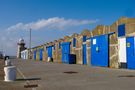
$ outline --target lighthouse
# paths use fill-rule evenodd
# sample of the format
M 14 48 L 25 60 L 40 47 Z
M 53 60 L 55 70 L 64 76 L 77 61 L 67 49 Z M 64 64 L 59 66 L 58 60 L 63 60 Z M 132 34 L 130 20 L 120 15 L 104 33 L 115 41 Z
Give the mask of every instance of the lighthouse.
M 17 58 L 21 58 L 21 51 L 25 50 L 26 49 L 24 39 L 22 39 L 22 38 L 18 40 L 20 41 L 16 44 L 18 45 L 17 48 Z

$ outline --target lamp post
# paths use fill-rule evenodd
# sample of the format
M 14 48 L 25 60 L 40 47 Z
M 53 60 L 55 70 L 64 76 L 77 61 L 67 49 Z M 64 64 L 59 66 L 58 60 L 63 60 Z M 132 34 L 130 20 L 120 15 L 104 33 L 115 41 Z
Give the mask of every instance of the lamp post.
M 30 35 L 29 40 L 29 59 L 31 59 L 31 27 L 29 33 L 30 34 L 29 37 Z

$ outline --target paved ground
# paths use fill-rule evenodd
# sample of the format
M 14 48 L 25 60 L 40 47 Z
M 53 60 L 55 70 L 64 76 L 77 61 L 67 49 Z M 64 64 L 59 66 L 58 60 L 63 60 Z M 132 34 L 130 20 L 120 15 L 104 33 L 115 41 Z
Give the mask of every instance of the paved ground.
M 0 80 L 0 90 L 134 90 L 135 88 L 135 71 L 133 70 L 112 69 L 106 68 L 96 67 L 92 67 L 81 65 L 72 65 L 62 64 L 52 63 L 48 63 L 37 61 L 29 61 L 13 60 L 14 66 L 15 64 L 20 72 L 17 73 L 17 80 L 14 82 L 9 83 L 5 82 L 2 80 Z M 30 89 L 24 88 L 24 85 L 26 85 L 26 83 L 33 85 L 38 84 L 38 87 L 35 89 Z M 63 72 L 70 72 L 68 71 L 73 72 L 68 74 Z M 19 74 L 22 73 L 23 73 L 23 75 Z

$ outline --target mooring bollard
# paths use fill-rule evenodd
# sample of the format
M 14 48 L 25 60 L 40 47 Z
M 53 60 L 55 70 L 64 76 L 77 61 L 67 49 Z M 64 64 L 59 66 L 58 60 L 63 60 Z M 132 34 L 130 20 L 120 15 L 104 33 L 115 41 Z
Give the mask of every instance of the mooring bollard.
M 4 67 L 5 77 L 4 76 L 4 81 L 8 82 L 13 81 L 17 80 L 16 79 L 16 67 L 14 66 L 6 66 L 8 67 Z
M 7 60 L 5 60 L 5 66 L 12 66 L 11 60 L 9 59 Z
M 48 62 L 53 62 L 52 58 L 50 57 L 48 57 Z

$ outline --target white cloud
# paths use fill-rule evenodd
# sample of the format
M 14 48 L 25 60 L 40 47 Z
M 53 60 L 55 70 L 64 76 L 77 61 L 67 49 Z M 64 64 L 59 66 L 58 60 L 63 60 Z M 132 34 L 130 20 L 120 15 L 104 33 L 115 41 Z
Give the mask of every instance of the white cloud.
M 52 30 L 53 29 L 64 30 L 66 28 L 76 26 L 84 25 L 88 24 L 92 24 L 98 22 L 97 18 L 96 20 L 82 20 L 68 19 L 56 17 L 52 17 L 54 18 L 44 19 L 42 19 L 35 22 L 31 22 L 26 24 L 22 23 L 18 23 L 15 25 L 9 27 L 6 29 L 10 31 L 11 30 L 27 30 L 31 28 L 33 30 L 47 29 Z
M 13 51 L 14 52 L 16 51 L 16 47 L 17 45 L 15 39 L 14 41 L 14 37 L 13 39 L 8 37 L 9 36 L 0 36 L 0 43 L 1 41 L 0 46 L 0 52 L 2 50 L 3 51 L 7 54 L 13 55 Z M 11 52 L 11 53 L 10 54 L 10 52 Z M 15 54 L 16 53 L 14 53 L 14 54 Z
M 26 36 L 28 35 L 23 33 L 26 31 L 19 31 L 22 30 L 29 30 L 31 28 L 33 30 L 42 30 L 40 29 L 47 30 L 55 30 L 53 29 L 62 30 L 67 30 L 68 28 L 77 27 L 89 24 L 93 24 L 98 22 L 98 20 L 84 20 L 68 19 L 56 17 L 53 18 L 46 19 L 42 19 L 34 22 L 26 23 L 18 23 L 9 27 L 8 26 L 6 30 L 0 30 L 0 50 L 4 50 L 7 54 L 11 55 L 15 55 L 17 53 L 15 53 L 17 49 L 17 43 L 20 37 L 24 38 L 25 42 L 26 42 L 26 46 L 28 46 L 29 42 L 29 36 Z M 42 39 L 39 37 L 32 37 L 33 43 L 33 45 L 39 45 L 39 42 L 44 42 L 45 38 L 49 38 L 48 37 L 43 35 L 45 37 Z M 42 41 L 39 41 L 40 40 Z

